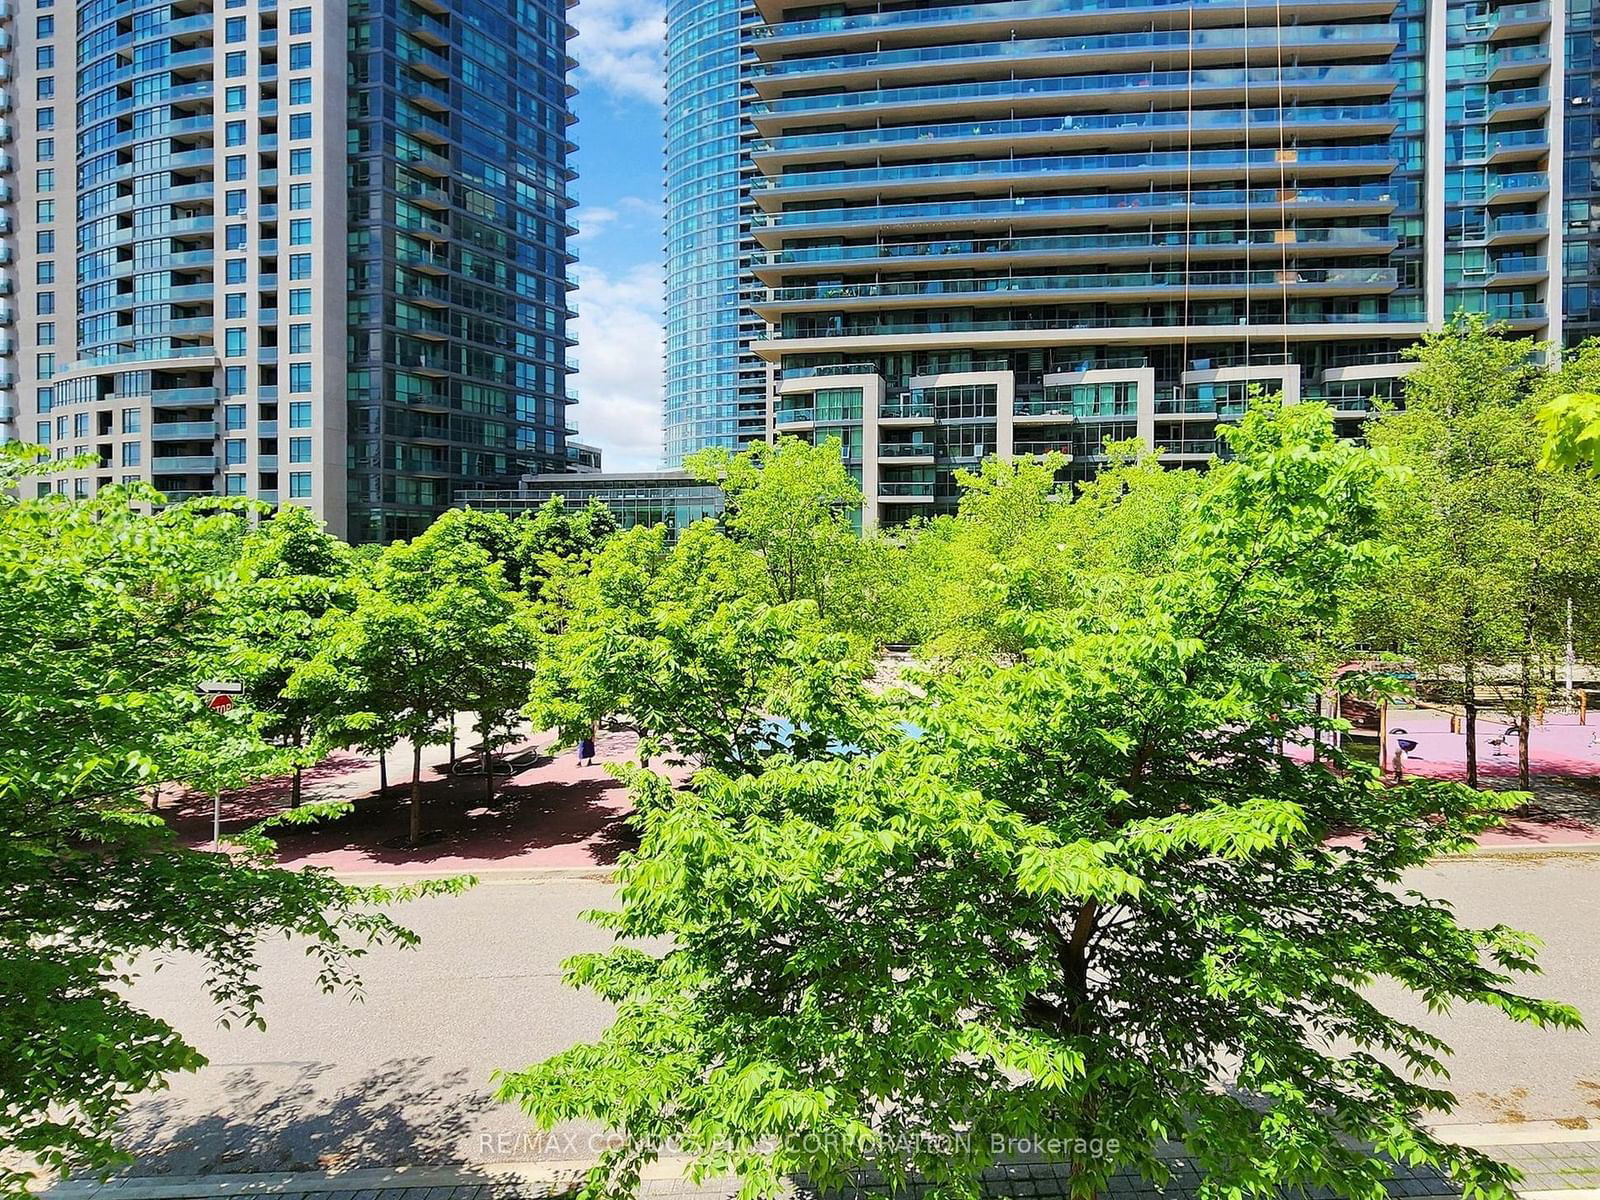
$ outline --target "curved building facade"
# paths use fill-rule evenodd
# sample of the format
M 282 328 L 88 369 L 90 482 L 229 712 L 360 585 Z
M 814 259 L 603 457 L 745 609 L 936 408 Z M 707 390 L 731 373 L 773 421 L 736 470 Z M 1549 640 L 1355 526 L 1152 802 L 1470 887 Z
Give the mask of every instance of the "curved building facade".
M 752 57 L 748 37 L 756 16 L 751 0 L 668 0 L 667 9 L 665 359 L 664 458 L 674 468 L 691 452 L 713 445 L 735 447 L 765 436 L 765 369 L 749 348 L 761 325 L 746 301 L 745 271 L 750 246 L 749 145 L 752 136 L 747 120 L 747 76 Z
M 1354 433 L 1372 395 L 1390 392 L 1409 367 L 1400 351 L 1460 308 L 1486 312 L 1536 336 L 1560 336 L 1559 266 L 1549 249 L 1560 211 L 1561 5 L 1430 0 L 990 0 L 910 7 L 848 1 L 827 11 L 787 0 L 759 0 L 752 85 L 755 310 L 769 324 L 758 353 L 774 366 L 772 429 L 809 438 L 837 435 L 869 498 L 869 518 L 891 523 L 956 504 L 955 470 L 985 457 L 1064 452 L 1077 478 L 1099 469 L 1106 439 L 1139 436 L 1177 465 L 1203 463 L 1219 450 L 1216 427 L 1236 415 L 1252 389 L 1330 401 Z

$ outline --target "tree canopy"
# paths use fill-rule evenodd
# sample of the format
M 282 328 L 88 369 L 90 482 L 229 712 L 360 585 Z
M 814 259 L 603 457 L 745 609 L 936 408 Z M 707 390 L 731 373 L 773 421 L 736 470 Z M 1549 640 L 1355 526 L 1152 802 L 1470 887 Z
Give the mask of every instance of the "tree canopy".
M 618 1007 L 604 1037 L 502 1078 L 500 1094 L 542 1122 L 598 1120 L 620 1136 L 589 1177 L 590 1195 L 633 1196 L 643 1167 L 670 1144 L 702 1173 L 737 1172 L 748 1196 L 774 1196 L 789 1172 L 827 1189 L 860 1165 L 880 1170 L 892 1188 L 918 1175 L 950 1195 L 975 1196 L 982 1168 L 1045 1140 L 1073 1163 L 1072 1194 L 1093 1197 L 1119 1168 L 1164 1178 L 1159 1142 L 1182 1138 L 1216 1197 L 1315 1185 L 1374 1200 L 1384 1192 L 1378 1152 L 1443 1168 L 1469 1194 L 1508 1195 L 1506 1168 L 1430 1134 L 1418 1110 L 1451 1108 L 1439 1040 L 1379 1009 L 1362 988 L 1385 975 L 1436 1004 L 1483 1003 L 1519 1022 L 1577 1024 L 1573 1009 L 1519 994 L 1514 979 L 1534 968 L 1531 940 L 1503 927 L 1475 929 L 1401 883 L 1407 869 L 1470 843 L 1506 803 L 1449 782 L 1391 786 L 1337 749 L 1310 755 L 1326 633 L 1393 559 L 1381 501 L 1393 472 L 1381 454 L 1336 441 L 1327 408 L 1262 404 L 1225 432 L 1232 459 L 1145 505 L 1102 493 L 1051 500 L 1033 470 L 1000 467 L 975 481 L 975 509 L 1005 489 L 1028 489 L 1034 522 L 1080 506 L 1130 550 L 1124 562 L 1067 557 L 1048 588 L 1026 580 L 1041 564 L 1009 553 L 1003 519 L 988 534 L 1005 650 L 957 656 L 884 692 L 856 685 L 830 738 L 789 748 L 747 725 L 682 788 L 641 767 L 630 772 L 643 845 L 621 868 L 621 909 L 602 920 L 633 945 L 570 960 L 570 979 Z M 746 681 L 703 676 L 703 707 L 659 715 L 672 739 L 697 737 L 717 696 L 735 700 Z M 808 715 L 771 692 L 761 702 L 797 727 Z M 1151 510 L 1180 515 L 1176 531 L 1154 538 Z
M 196 1069 L 206 1061 L 173 1027 L 129 1003 L 121 987 L 132 964 L 147 951 L 185 950 L 206 961 L 206 990 L 225 1020 L 260 1023 L 259 992 L 253 980 L 255 942 L 268 933 L 306 938 L 316 979 L 325 990 L 355 989 L 354 961 L 372 943 L 410 944 L 411 934 L 372 906 L 396 894 L 344 885 L 322 870 L 277 870 L 262 839 L 247 839 L 221 854 L 186 849 L 140 799 L 152 783 L 196 778 L 196 762 L 223 745 L 243 776 L 272 757 L 247 703 L 228 715 L 207 710 L 196 690 L 228 661 L 231 569 L 244 535 L 241 515 L 179 506 L 148 516 L 134 509 L 160 499 L 147 489 L 112 487 L 83 502 L 55 495 L 19 500 L 9 496 L 20 474 L 39 467 L 28 449 L 0 448 L 0 872 L 6 898 L 0 919 L 0 1142 L 48 1167 L 93 1170 L 119 1162 L 111 1136 L 130 1098 L 174 1071 Z M 0 1190 L 20 1192 L 27 1179 L 19 1169 L 0 1170 Z

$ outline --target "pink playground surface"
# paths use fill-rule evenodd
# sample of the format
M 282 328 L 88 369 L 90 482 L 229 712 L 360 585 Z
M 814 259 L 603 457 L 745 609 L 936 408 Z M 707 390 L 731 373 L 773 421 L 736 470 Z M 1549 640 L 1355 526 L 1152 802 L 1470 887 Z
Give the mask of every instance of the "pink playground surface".
M 389 796 L 379 798 L 377 762 L 349 753 L 336 753 L 304 774 L 304 800 L 350 800 L 355 810 L 338 820 L 278 829 L 279 860 L 286 866 L 319 865 L 346 873 L 423 871 L 445 873 L 515 869 L 606 867 L 635 842 L 625 820 L 632 808 L 624 787 L 604 767 L 634 759 L 638 744 L 631 732 L 605 731 L 599 735 L 595 765 L 580 767 L 571 749 L 550 755 L 554 734 L 529 734 L 505 752 L 535 748 L 546 752 L 515 775 L 498 777 L 494 801 L 485 803 L 483 777 L 451 775 L 446 747 L 425 748 L 423 774 L 425 845 L 407 847 L 410 753 L 403 744 L 389 756 Z M 1535 728 L 1531 743 L 1535 801 L 1480 840 L 1484 846 L 1552 847 L 1600 843 L 1600 713 L 1589 726 L 1577 726 L 1575 717 L 1559 716 Z M 1394 709 L 1390 713 L 1390 749 L 1399 735 L 1418 742 L 1404 764 L 1409 775 L 1464 780 L 1465 738 L 1449 731 L 1449 715 L 1431 710 Z M 289 780 L 276 778 L 223 798 L 223 829 L 225 836 L 284 809 L 290 797 Z M 1480 785 L 1503 790 L 1516 787 L 1516 743 L 1504 738 L 1505 721 L 1484 719 L 1479 730 Z M 163 803 L 163 810 L 185 843 L 205 846 L 211 838 L 211 806 L 205 796 L 188 795 Z

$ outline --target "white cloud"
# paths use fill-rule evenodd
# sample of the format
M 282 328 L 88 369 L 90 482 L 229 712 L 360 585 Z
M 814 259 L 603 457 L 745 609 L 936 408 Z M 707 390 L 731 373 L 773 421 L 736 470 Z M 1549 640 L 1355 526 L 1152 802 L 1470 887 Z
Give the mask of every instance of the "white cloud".
M 663 278 L 659 264 L 640 263 L 614 275 L 592 267 L 578 266 L 576 300 L 579 316 L 573 326 L 580 368 L 575 378 L 579 401 L 573 412 L 581 432 L 578 439 L 602 447 L 604 470 L 615 471 L 658 469 L 662 455 L 663 335 Z
M 664 63 L 665 15 L 662 0 L 583 0 L 573 12 L 578 35 L 571 43 L 571 52 L 578 62 L 579 83 L 590 80 L 619 99 L 641 99 L 653 105 L 663 104 L 665 83 Z
M 625 227 L 635 227 L 635 218 L 647 218 L 653 235 L 658 233 L 663 215 L 663 206 L 660 200 L 651 201 L 637 196 L 623 196 L 611 204 L 586 206 L 575 210 L 574 223 L 578 232 L 569 239 L 569 243 L 581 243 L 594 240 L 620 220 Z

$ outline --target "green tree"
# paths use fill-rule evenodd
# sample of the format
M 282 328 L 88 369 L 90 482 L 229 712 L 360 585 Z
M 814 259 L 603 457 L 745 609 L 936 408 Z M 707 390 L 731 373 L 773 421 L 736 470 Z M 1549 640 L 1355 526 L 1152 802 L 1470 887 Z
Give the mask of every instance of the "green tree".
M 253 947 L 269 933 L 307 938 L 319 983 L 328 991 L 354 989 L 353 960 L 371 942 L 410 943 L 411 935 L 371 908 L 392 894 L 344 885 L 322 870 L 277 870 L 260 839 L 221 855 L 183 848 L 140 795 L 173 767 L 175 749 L 196 747 L 197 689 L 225 650 L 228 577 L 215 566 L 240 535 L 238 515 L 203 515 L 187 505 L 144 516 L 134 509 L 161 501 L 147 488 L 104 488 L 91 500 L 10 498 L 20 474 L 40 469 L 34 450 L 0 448 L 0 879 L 5 880 L 0 928 L 0 1144 L 49 1168 L 92 1171 L 119 1163 L 112 1137 L 130 1098 L 206 1061 L 173 1027 L 130 1003 L 122 984 L 145 952 L 192 951 L 208 964 L 205 987 L 223 1019 L 260 1024 Z M 14 1159 L 0 1168 L 0 1191 L 21 1196 L 25 1175 Z
M 663 529 L 638 527 L 613 537 L 595 557 L 591 572 L 571 580 L 554 626 L 558 629 L 539 663 L 528 711 L 536 726 L 556 726 L 567 740 L 577 740 L 603 718 L 622 713 L 639 727 L 644 755 L 732 770 L 757 761 L 751 747 L 768 744 L 774 732 L 773 713 L 789 713 L 793 744 L 820 747 L 849 722 L 844 711 L 868 665 L 844 637 L 822 624 L 810 600 L 775 604 L 763 563 L 750 550 L 722 535 L 711 522 L 698 522 L 669 547 Z
M 410 742 L 412 754 L 409 836 L 414 845 L 422 840 L 422 757 L 424 746 L 447 742 L 456 713 L 479 703 L 487 713 L 500 712 L 504 687 L 496 673 L 523 671 L 532 652 L 518 635 L 528 630 L 520 615 L 520 599 L 505 583 L 503 570 L 470 535 L 471 516 L 461 511 L 444 514 L 416 540 L 388 545 L 367 576 L 357 581 L 352 609 L 335 613 L 322 632 L 323 644 L 315 658 L 297 668 L 287 687 L 291 695 L 332 716 L 329 725 L 350 740 L 400 737 Z
M 327 726 L 332 717 L 306 698 L 289 692 L 288 684 L 296 669 L 315 658 L 330 613 L 346 611 L 353 603 L 351 576 L 354 569 L 348 547 L 304 509 L 289 505 L 261 522 L 243 539 L 235 583 L 228 592 L 228 638 L 223 673 L 241 682 L 245 704 L 265 719 L 264 734 L 287 750 L 292 773 L 291 808 L 301 804 L 303 768 L 319 760 L 326 751 Z
M 1574 392 L 1560 395 L 1548 401 L 1539 413 L 1540 424 L 1548 439 L 1541 463 L 1545 468 L 1559 470 L 1585 467 L 1600 476 L 1600 395 L 1593 392 Z
M 775 444 L 757 443 L 737 455 L 719 446 L 689 456 L 684 468 L 702 481 L 719 484 L 726 497 L 725 525 L 731 536 L 758 554 L 779 602 L 810 599 L 825 618 L 836 605 L 838 589 L 861 545 L 855 526 L 863 500 L 860 487 L 843 465 L 840 440 L 831 437 L 816 445 L 788 436 Z
M 920 1174 L 951 1195 L 977 1196 L 979 1172 L 1017 1147 L 1056 1138 L 1053 1157 L 1071 1160 L 1073 1196 L 1098 1196 L 1119 1168 L 1165 1179 L 1161 1141 L 1181 1138 L 1219 1197 L 1311 1185 L 1378 1200 L 1385 1170 L 1374 1151 L 1444 1168 L 1469 1195 L 1508 1196 L 1508 1168 L 1434 1137 L 1418 1114 L 1451 1107 L 1438 1039 L 1382 1011 L 1362 990 L 1375 977 L 1395 979 L 1435 1007 L 1475 1001 L 1538 1024 L 1577 1025 L 1572 1009 L 1515 994 L 1513 977 L 1534 967 L 1529 939 L 1504 928 L 1474 929 L 1399 883 L 1407 870 L 1465 844 L 1496 819 L 1495 801 L 1454 783 L 1389 786 L 1336 750 L 1323 763 L 1278 753 L 1278 741 L 1309 742 L 1319 638 L 1383 563 L 1378 456 L 1338 441 L 1324 406 L 1253 410 L 1228 436 L 1235 458 L 1207 472 L 1194 515 L 1164 568 L 1012 613 L 1021 649 L 1009 662 L 975 657 L 922 675 L 912 689 L 863 703 L 855 749 L 799 762 L 768 753 L 759 772 L 708 768 L 684 791 L 643 770 L 632 774 L 644 841 L 621 870 L 621 908 L 605 924 L 637 945 L 570 960 L 569 977 L 617 1006 L 603 1039 L 501 1079 L 500 1092 L 542 1122 L 595 1119 L 621 1135 L 589 1176 L 589 1195 L 633 1196 L 643 1167 L 670 1142 L 705 1173 L 737 1172 L 748 1198 L 777 1195 L 782 1174 L 800 1171 L 825 1190 L 858 1165 L 882 1170 L 891 1189 Z M 1361 828 L 1361 843 L 1330 845 L 1330 833 Z
M 1529 786 L 1529 745 L 1533 713 L 1541 702 L 1541 681 L 1563 644 L 1567 600 L 1585 595 L 1600 568 L 1596 526 L 1600 521 L 1600 496 L 1573 472 L 1535 471 L 1542 444 L 1536 413 L 1555 391 L 1600 378 L 1600 348 L 1582 348 L 1554 375 L 1539 365 L 1543 349 L 1529 340 L 1502 337 L 1478 316 L 1462 317 L 1414 351 L 1420 366 L 1406 381 L 1404 409 L 1386 413 L 1368 425 L 1369 439 L 1405 469 L 1388 487 L 1389 535 L 1402 552 L 1374 590 L 1361 623 L 1369 635 L 1428 665 L 1459 673 L 1466 726 L 1468 783 L 1477 784 L 1480 695 L 1494 670 L 1511 670 L 1506 706 L 1517 715 L 1521 786 Z

